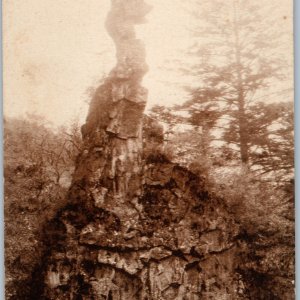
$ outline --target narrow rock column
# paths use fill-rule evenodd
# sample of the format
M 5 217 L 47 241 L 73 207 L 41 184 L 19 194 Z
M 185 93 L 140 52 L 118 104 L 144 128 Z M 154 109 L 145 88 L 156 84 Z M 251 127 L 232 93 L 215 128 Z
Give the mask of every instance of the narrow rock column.
M 82 154 L 74 175 L 73 188 L 71 188 L 71 200 L 74 204 L 74 198 L 78 197 L 78 186 L 81 190 L 83 180 L 85 185 L 84 192 L 79 193 L 85 198 L 77 200 L 87 201 L 87 193 L 89 201 L 99 207 L 108 206 L 117 208 L 119 203 L 139 195 L 141 183 L 141 166 L 142 138 L 141 134 L 143 114 L 147 98 L 147 90 L 141 84 L 144 75 L 148 69 L 145 59 L 145 50 L 142 42 L 135 35 L 134 26 L 145 22 L 145 15 L 152 9 L 142 0 L 112 0 L 111 9 L 106 20 L 106 27 L 116 46 L 117 64 L 110 73 L 104 84 L 98 88 L 92 100 L 86 123 L 82 128 L 85 149 Z

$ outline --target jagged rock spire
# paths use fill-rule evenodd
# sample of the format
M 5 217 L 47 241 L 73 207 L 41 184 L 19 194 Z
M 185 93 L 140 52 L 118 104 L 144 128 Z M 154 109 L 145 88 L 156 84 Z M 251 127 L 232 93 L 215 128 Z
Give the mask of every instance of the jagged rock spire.
M 129 101 L 128 105 L 140 106 L 140 115 L 136 116 L 138 122 L 141 117 L 142 110 L 145 106 L 147 98 L 147 90 L 141 86 L 141 82 L 148 69 L 145 59 L 145 50 L 142 42 L 136 38 L 134 26 L 141 23 L 145 22 L 145 15 L 152 9 L 142 0 L 132 0 L 126 1 L 118 0 L 114 0 L 106 21 L 106 27 L 108 32 L 114 41 L 116 48 L 117 65 L 110 73 L 109 78 L 112 83 L 111 97 L 113 102 L 117 103 L 124 100 Z M 122 105 L 117 105 L 112 114 L 115 116 L 110 123 L 107 128 L 109 132 L 117 134 L 121 138 L 126 138 L 138 135 L 138 128 L 140 124 L 136 121 L 134 128 L 123 128 L 129 124 L 125 120 L 133 117 L 127 114 L 121 116 L 124 110 L 120 109 Z
M 93 195 L 97 194 L 95 202 L 103 204 L 104 200 L 118 197 L 124 199 L 128 191 L 128 187 L 134 185 L 138 190 L 140 185 L 137 178 L 140 177 L 142 140 L 141 133 L 143 114 L 147 99 L 147 90 L 141 84 L 144 75 L 148 69 L 145 59 L 145 50 L 142 41 L 136 38 L 135 31 L 135 25 L 145 22 L 145 16 L 152 8 L 142 0 L 111 0 L 111 8 L 106 20 L 106 27 L 116 46 L 117 63 L 103 84 L 97 90 L 91 102 L 89 113 L 85 125 L 81 128 L 85 145 L 85 150 L 81 157 L 74 176 L 74 184 L 84 176 L 88 182 Z

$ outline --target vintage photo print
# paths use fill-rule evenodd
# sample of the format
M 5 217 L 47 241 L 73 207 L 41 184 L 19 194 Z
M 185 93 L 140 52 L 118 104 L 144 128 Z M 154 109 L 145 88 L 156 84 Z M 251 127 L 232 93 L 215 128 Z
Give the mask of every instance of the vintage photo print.
M 4 189 L 5 239 L 5 300 L 290 300 L 295 299 L 294 133 L 293 0 L 87 0 L 3 0 Z

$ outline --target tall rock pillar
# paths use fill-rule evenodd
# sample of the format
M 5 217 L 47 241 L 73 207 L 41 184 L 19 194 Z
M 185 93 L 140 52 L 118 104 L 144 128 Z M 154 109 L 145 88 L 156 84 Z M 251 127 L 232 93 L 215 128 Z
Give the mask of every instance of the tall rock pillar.
M 117 64 L 110 73 L 104 84 L 98 88 L 92 100 L 86 123 L 82 128 L 85 149 L 80 157 L 74 177 L 73 186 L 70 191 L 73 204 L 74 198 L 78 197 L 77 188 L 82 186 L 82 181 L 84 181 L 85 188 L 82 194 L 84 199 L 77 199 L 81 201 L 88 201 L 91 206 L 95 205 L 101 207 L 108 205 L 110 209 L 118 210 L 118 204 L 139 195 L 141 186 L 142 119 L 147 97 L 147 90 L 141 84 L 144 75 L 148 69 L 145 59 L 145 51 L 143 43 L 136 37 L 134 27 L 138 24 L 145 22 L 145 17 L 151 8 L 141 0 L 112 0 L 111 9 L 106 20 L 106 27 L 116 46 Z

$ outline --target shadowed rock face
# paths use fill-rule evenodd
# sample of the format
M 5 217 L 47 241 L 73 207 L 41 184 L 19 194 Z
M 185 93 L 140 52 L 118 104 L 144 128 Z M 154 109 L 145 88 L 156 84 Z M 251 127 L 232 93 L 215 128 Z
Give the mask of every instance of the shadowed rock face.
M 90 208 L 84 203 L 71 204 L 60 212 L 48 231 L 45 238 L 52 250 L 44 269 L 44 299 L 181 299 L 238 299 L 239 279 L 235 272 L 236 262 L 234 258 L 239 254 L 236 242 L 238 229 L 232 218 L 228 214 L 219 199 L 213 197 L 207 192 L 204 181 L 185 169 L 158 157 L 156 161 L 150 161 L 144 166 L 142 191 L 140 196 L 120 200 L 112 206 L 109 200 L 101 205 Z
M 151 155 L 143 162 L 142 157 L 142 121 L 147 95 L 147 90 L 140 85 L 147 68 L 143 43 L 135 38 L 134 26 L 145 21 L 145 16 L 151 8 L 141 0 L 112 0 L 112 5 L 105 25 L 115 43 L 117 51 L 117 64 L 111 72 L 103 85 L 98 88 L 91 103 L 86 123 L 82 128 L 84 149 L 78 158 L 72 185 L 68 194 L 69 204 L 57 214 L 56 218 L 45 229 L 45 243 L 48 249 L 36 283 L 39 288 L 33 289 L 31 299 L 112 299 L 116 300 L 153 299 L 238 299 L 239 287 L 239 279 L 235 271 L 235 258 L 237 254 L 236 237 L 238 233 L 238 228 L 219 200 L 208 193 L 204 181 L 187 170 L 170 162 L 162 155 Z M 157 131 L 148 135 L 156 142 L 161 141 L 161 128 L 156 125 Z

